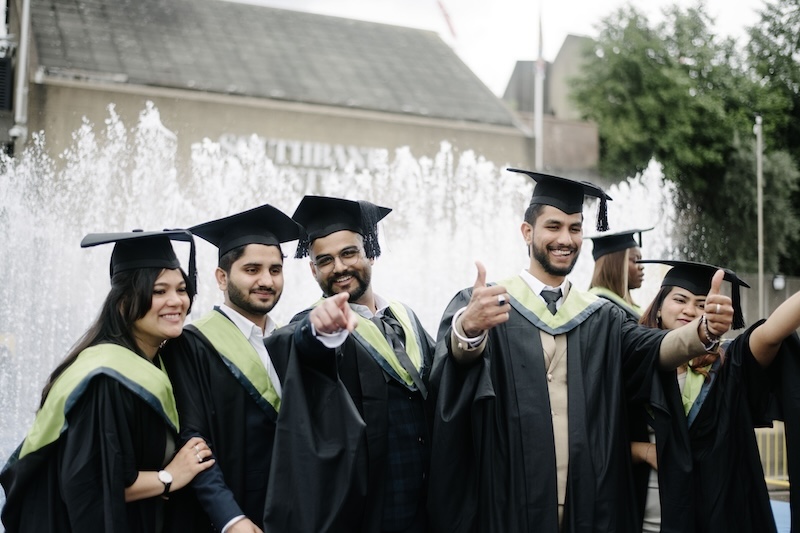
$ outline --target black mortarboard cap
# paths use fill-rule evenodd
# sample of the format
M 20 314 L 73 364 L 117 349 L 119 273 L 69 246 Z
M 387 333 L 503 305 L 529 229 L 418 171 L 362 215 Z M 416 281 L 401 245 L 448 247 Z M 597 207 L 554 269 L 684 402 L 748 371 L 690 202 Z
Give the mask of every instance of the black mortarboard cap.
M 231 250 L 243 245 L 254 244 L 274 245 L 280 247 L 280 243 L 294 240 L 299 238 L 301 229 L 299 225 L 287 215 L 273 206 L 266 204 L 243 212 L 193 226 L 189 230 L 196 235 L 216 246 L 220 258 Z
M 354 201 L 331 197 L 313 196 L 307 195 L 300 202 L 292 217 L 297 222 L 303 227 L 304 233 L 297 246 L 296 258 L 301 258 L 308 255 L 310 245 L 314 240 L 338 231 L 347 230 L 362 234 L 364 242 L 365 255 L 370 259 L 378 257 L 381 252 L 378 240 L 377 223 L 391 212 L 390 208 L 375 205 L 367 201 Z
M 652 230 L 652 227 L 644 229 L 632 229 L 620 232 L 594 235 L 586 238 L 593 240 L 593 247 L 592 254 L 595 261 L 605 255 L 627 249 L 637 247 L 641 247 L 642 243 L 641 237 L 641 233 Z M 638 234 L 638 241 L 634 236 Z
M 190 254 L 188 272 L 189 282 L 195 291 L 196 285 L 195 250 L 192 235 L 188 230 L 176 229 L 178 230 L 150 231 L 135 230 L 131 232 L 111 233 L 94 233 L 86 235 L 81 242 L 81 247 L 85 248 L 108 243 L 115 243 L 110 262 L 110 277 L 122 271 L 143 268 L 158 268 L 175 269 L 180 268 L 180 263 L 172 247 L 171 240 L 190 242 Z
M 580 181 L 519 169 L 507 168 L 508 171 L 526 174 L 536 182 L 530 204 L 543 204 L 555 207 L 568 214 L 573 214 L 582 212 L 584 196 L 596 197 L 600 199 L 600 205 L 597 220 L 597 231 L 608 231 L 607 208 L 607 201 L 613 200 L 601 188 L 587 181 Z
M 658 263 L 672 266 L 663 279 L 661 286 L 679 286 L 697 295 L 704 295 L 709 292 L 713 276 L 717 270 L 721 269 L 725 272 L 724 279 L 731 283 L 731 297 L 734 310 L 733 329 L 741 329 L 745 324 L 741 307 L 740 286 L 750 288 L 748 284 L 737 276 L 732 270 L 703 263 L 674 260 L 641 260 L 636 263 Z

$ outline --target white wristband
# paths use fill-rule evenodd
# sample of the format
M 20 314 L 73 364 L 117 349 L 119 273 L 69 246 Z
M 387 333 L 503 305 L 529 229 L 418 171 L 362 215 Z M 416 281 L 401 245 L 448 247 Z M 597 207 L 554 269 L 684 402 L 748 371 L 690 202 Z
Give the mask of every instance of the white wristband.
M 454 315 L 451 324 L 452 332 L 457 339 L 468 347 L 473 348 L 479 345 L 485 338 L 488 332 L 485 329 L 480 335 L 471 338 L 461 335 L 456 327 L 456 323 L 467 307 L 465 306 L 458 310 Z

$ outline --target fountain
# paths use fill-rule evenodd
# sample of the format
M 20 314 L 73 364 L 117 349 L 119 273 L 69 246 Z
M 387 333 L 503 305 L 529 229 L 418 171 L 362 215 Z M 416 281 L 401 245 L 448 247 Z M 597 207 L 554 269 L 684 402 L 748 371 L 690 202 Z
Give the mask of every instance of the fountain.
M 416 310 L 429 332 L 435 335 L 441 313 L 456 291 L 475 282 L 475 259 L 486 264 L 489 280 L 503 279 L 521 270 L 528 260 L 518 227 L 532 191 L 532 182 L 466 150 L 459 155 L 444 141 L 435 158 L 417 158 L 407 149 L 380 151 L 368 170 L 357 170 L 353 164 L 325 170 L 282 166 L 269 159 L 262 140 L 255 137 L 230 146 L 207 140 L 192 147 L 190 176 L 179 176 L 176 136 L 162 125 L 157 108 L 148 104 L 134 127 L 124 124 L 111 105 L 104 127 L 84 122 L 74 132 L 71 147 L 61 155 L 59 166 L 46 152 L 46 133 L 34 134 L 31 145 L 17 158 L 0 160 L 0 273 L 0 414 L 0 465 L 4 463 L 30 426 L 46 376 L 94 318 L 107 291 L 110 247 L 79 249 L 80 238 L 88 232 L 185 227 L 267 202 L 291 214 L 303 195 L 309 193 L 369 200 L 395 209 L 380 226 L 383 254 L 375 263 L 372 282 L 380 294 L 400 298 Z M 654 162 L 644 174 L 610 188 L 609 216 L 612 230 L 657 225 L 656 231 L 646 234 L 645 257 L 665 257 L 669 252 L 672 190 L 663 187 L 660 169 Z M 284 248 L 286 259 L 284 296 L 272 315 L 282 324 L 319 297 L 319 288 L 311 277 L 307 260 L 293 260 L 294 243 Z M 199 294 L 192 314 L 199 317 L 222 299 L 213 278 L 217 249 L 198 238 Z M 589 244 L 581 256 L 571 279 L 578 287 L 587 288 L 593 267 Z M 657 291 L 658 276 L 651 275 L 636 299 L 645 304 Z M 595 204 L 586 207 L 585 220 L 594 220 Z M 177 248 L 185 265 L 189 249 Z

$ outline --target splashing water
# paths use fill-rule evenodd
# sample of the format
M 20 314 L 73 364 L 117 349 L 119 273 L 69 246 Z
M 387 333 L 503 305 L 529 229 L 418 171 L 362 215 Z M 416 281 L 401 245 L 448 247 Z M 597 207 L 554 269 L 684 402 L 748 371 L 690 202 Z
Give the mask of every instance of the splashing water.
M 78 245 L 85 233 L 185 227 L 269 202 L 290 215 L 305 193 L 368 200 L 394 209 L 380 226 L 383 255 L 374 263 L 373 284 L 379 295 L 403 300 L 413 308 L 434 337 L 440 316 L 455 291 L 475 283 L 475 259 L 484 262 L 490 280 L 505 279 L 529 263 L 519 228 L 532 191 L 532 182 L 468 151 L 458 152 L 445 141 L 434 158 L 417 158 L 407 149 L 377 151 L 366 171 L 351 163 L 327 169 L 280 165 L 269 159 L 264 140 L 254 136 L 230 146 L 207 140 L 192 146 L 189 165 L 182 164 L 176 136 L 162 125 L 157 108 L 148 103 L 135 127 L 125 126 L 111 105 L 103 129 L 84 121 L 74 133 L 71 147 L 54 160 L 47 154 L 45 133 L 34 134 L 31 144 L 17 159 L 0 159 L 0 273 L 0 417 L 0 464 L 4 463 L 31 424 L 45 378 L 93 320 L 109 288 L 108 269 L 111 246 L 82 249 Z M 644 174 L 610 188 L 609 216 L 612 230 L 658 226 L 645 236 L 644 257 L 666 257 L 670 250 L 672 190 L 662 184 L 660 168 L 654 162 Z M 281 324 L 319 298 L 320 291 L 310 274 L 307 260 L 293 260 L 294 242 L 285 247 L 285 293 L 272 315 Z M 213 277 L 217 249 L 198 238 L 199 293 L 192 317 L 201 316 L 222 299 Z M 570 279 L 580 288 L 588 287 L 593 265 L 589 248 L 584 250 Z M 637 299 L 649 301 L 656 289 L 646 284 Z M 189 247 L 178 242 L 177 249 L 185 266 Z M 596 205 L 588 204 L 584 217 L 593 221 Z

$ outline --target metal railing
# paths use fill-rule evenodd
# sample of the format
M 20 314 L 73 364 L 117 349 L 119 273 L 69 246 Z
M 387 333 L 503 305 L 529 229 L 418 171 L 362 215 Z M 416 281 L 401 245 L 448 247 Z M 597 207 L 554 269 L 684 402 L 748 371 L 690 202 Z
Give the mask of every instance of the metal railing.
M 783 422 L 779 421 L 774 421 L 772 428 L 758 428 L 755 430 L 758 447 L 766 482 L 771 490 L 785 490 L 789 488 L 789 479 L 787 465 L 787 459 L 784 426 Z

